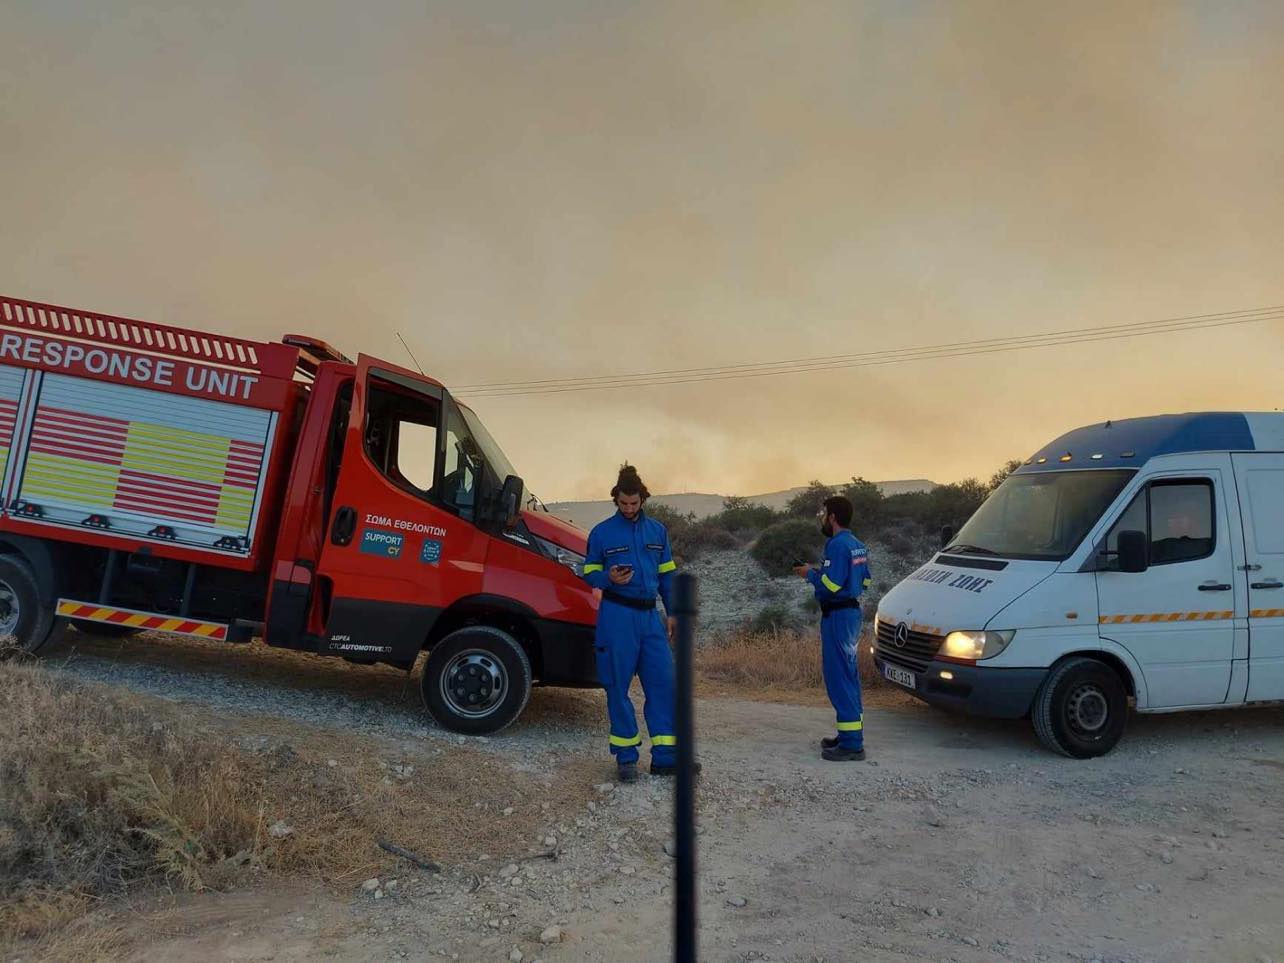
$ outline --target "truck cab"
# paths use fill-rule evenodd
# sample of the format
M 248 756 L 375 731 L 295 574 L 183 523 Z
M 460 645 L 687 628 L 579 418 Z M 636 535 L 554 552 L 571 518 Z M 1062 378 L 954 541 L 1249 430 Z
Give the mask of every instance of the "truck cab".
M 597 601 L 579 576 L 586 544 L 584 532 L 529 505 L 514 467 L 474 412 L 433 379 L 363 355 L 355 364 L 321 354 L 304 414 L 284 505 L 266 617 L 266 643 L 364 662 L 383 662 L 409 669 L 428 650 L 422 681 L 424 702 L 436 719 L 456 731 L 491 732 L 521 712 L 532 684 L 596 685 L 592 643 Z
M 596 686 L 593 640 L 598 599 L 580 577 L 587 534 L 535 508 L 512 464 L 475 414 L 433 378 L 363 355 L 353 362 L 322 341 L 299 334 L 262 342 L 0 296 L 0 629 L 9 647 L 35 654 L 68 630 L 124 636 L 157 630 L 217 642 L 252 642 L 410 670 L 421 662 L 424 705 L 443 727 L 466 733 L 494 732 L 518 718 L 535 684 Z
M 1129 704 L 1144 713 L 1216 708 L 1284 699 L 1284 413 L 1199 413 L 1120 420 L 1073 430 L 1032 456 L 999 487 L 941 552 L 882 598 L 875 623 L 874 656 L 882 676 L 931 704 L 984 716 L 1031 719 L 1040 741 L 1055 751 L 1082 759 L 1111 750 L 1124 732 Z

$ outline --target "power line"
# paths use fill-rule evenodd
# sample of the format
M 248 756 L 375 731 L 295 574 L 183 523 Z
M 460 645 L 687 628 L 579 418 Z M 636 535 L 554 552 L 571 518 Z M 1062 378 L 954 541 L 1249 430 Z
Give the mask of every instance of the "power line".
M 513 382 L 496 382 L 457 386 L 458 390 L 476 391 L 593 383 L 653 378 L 670 375 L 716 373 L 745 369 L 754 369 L 815 363 L 834 363 L 883 355 L 940 350 L 1084 334 L 1171 325 L 1179 325 L 1202 320 L 1214 320 L 1284 311 L 1284 305 L 1269 307 L 1177 317 L 1144 322 L 1130 322 L 1119 325 L 1106 325 L 1042 333 L 973 340 L 913 348 L 886 349 L 839 356 L 832 355 L 764 362 L 756 362 L 622 374 L 560 378 Z
M 983 339 L 914 348 L 887 349 L 859 354 L 694 368 L 621 375 L 479 385 L 458 389 L 472 398 L 505 397 L 731 380 L 962 357 L 1047 347 L 1106 341 L 1199 330 L 1284 319 L 1284 306 L 1265 308 L 1069 330 L 1039 334 Z

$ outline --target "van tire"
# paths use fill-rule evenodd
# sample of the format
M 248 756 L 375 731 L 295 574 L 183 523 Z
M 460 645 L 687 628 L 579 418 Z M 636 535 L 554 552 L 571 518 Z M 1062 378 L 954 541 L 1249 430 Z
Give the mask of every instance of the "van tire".
M 430 651 L 421 678 L 421 693 L 425 707 L 434 720 L 445 729 L 466 735 L 483 735 L 498 732 L 516 720 L 526 706 L 531 694 L 533 675 L 529 657 L 519 642 L 507 632 L 488 626 L 474 625 L 459 629 L 442 638 Z
M 1084 657 L 1073 657 L 1059 663 L 1050 670 L 1035 697 L 1030 716 L 1037 736 L 1045 747 L 1067 757 L 1083 759 L 1101 756 L 1111 751 L 1123 735 L 1127 719 L 1127 689 L 1114 669 L 1099 661 Z
M 65 629 L 65 620 L 55 618 L 53 599 L 43 599 L 31 569 L 19 558 L 9 555 L 0 555 L 0 623 L 9 622 L 0 636 L 0 657 L 18 655 L 35 655 L 62 634 L 58 629 Z

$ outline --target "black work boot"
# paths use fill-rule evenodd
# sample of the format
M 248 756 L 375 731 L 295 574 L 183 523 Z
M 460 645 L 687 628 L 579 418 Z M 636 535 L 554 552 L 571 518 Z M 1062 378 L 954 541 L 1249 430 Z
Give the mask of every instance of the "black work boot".
M 674 776 L 677 772 L 677 765 L 662 765 L 652 762 L 650 769 L 651 776 Z M 702 770 L 702 764 L 698 761 L 694 763 L 694 773 L 699 774 Z
M 866 757 L 865 749 L 852 750 L 835 746 L 831 748 L 827 747 L 822 750 L 822 758 L 828 761 L 864 761 Z
M 636 763 L 622 763 L 618 765 L 618 780 L 622 783 L 635 783 L 638 779 L 638 769 Z
M 821 739 L 821 743 L 820 743 L 822 750 L 833 749 L 839 746 L 839 741 L 837 737 L 826 737 Z

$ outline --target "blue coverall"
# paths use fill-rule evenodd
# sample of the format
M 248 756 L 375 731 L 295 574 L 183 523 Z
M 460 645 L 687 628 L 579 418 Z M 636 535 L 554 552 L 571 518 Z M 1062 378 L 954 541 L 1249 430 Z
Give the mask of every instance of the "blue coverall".
M 641 741 L 634 706 L 628 694 L 634 675 L 640 676 L 645 696 L 644 713 L 652 746 L 652 765 L 676 766 L 675 709 L 675 669 L 666 629 L 655 607 L 657 594 L 663 598 L 666 612 L 671 611 L 671 588 L 675 566 L 666 527 L 641 512 L 633 522 L 618 513 L 597 525 L 590 531 L 583 577 L 593 587 L 604 592 L 599 610 L 595 646 L 598 677 L 607 692 L 611 751 L 620 765 L 637 763 Z M 607 576 L 610 568 L 617 565 L 632 565 L 632 579 L 624 585 L 614 585 Z M 615 594 L 649 607 L 635 608 L 610 599 L 607 594 Z
M 836 711 L 838 741 L 841 748 L 859 751 L 863 748 L 863 709 L 857 663 L 857 649 L 862 620 L 860 607 L 841 607 L 822 615 L 821 630 L 823 676 L 829 698 Z M 808 578 L 823 609 L 837 602 L 851 605 L 871 582 L 867 548 L 849 530 L 842 530 L 827 541 L 822 567 L 809 571 Z

